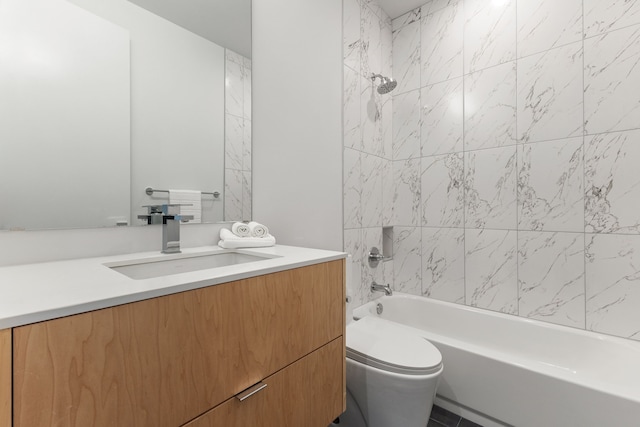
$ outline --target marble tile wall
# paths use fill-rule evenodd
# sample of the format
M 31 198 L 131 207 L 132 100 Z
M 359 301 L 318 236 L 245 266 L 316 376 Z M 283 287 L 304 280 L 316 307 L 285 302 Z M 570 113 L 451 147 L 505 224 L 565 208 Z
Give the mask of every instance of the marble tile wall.
M 391 21 L 375 0 L 343 0 L 344 106 L 343 122 L 344 136 L 344 187 L 344 237 L 345 251 L 353 255 L 353 266 L 349 292 L 355 307 L 376 297 L 369 292 L 370 282 L 389 283 L 393 281 L 393 261 L 387 261 L 379 264 L 377 268 L 370 268 L 367 261 L 367 255 L 372 246 L 382 249 L 382 226 L 394 225 L 392 205 L 397 193 L 394 187 L 392 162 L 394 149 L 398 151 L 397 158 L 419 155 L 419 110 L 416 98 L 406 100 L 407 112 L 394 116 L 392 108 L 392 95 L 379 95 L 371 78 L 372 73 L 392 76 L 392 32 Z M 392 124 L 396 117 L 403 117 L 404 123 L 396 128 L 413 128 L 410 135 L 392 135 Z M 415 192 L 409 192 L 405 195 L 414 200 L 409 202 L 419 206 L 419 200 L 414 197 Z M 391 143 L 394 138 L 398 140 L 405 139 L 394 148 Z M 417 175 L 417 168 L 413 173 Z
M 393 208 L 382 224 L 394 226 L 393 286 L 397 290 L 539 320 L 640 340 L 640 1 L 604 0 L 434 0 L 392 21 L 392 66 L 399 85 L 393 93 L 391 150 L 381 141 L 378 151 L 364 151 L 362 125 L 351 111 L 365 113 L 366 75 L 358 73 L 357 58 L 345 48 L 345 85 L 353 103 L 361 102 L 360 107 L 347 105 L 345 110 L 346 140 L 349 161 L 345 200 L 350 201 L 344 225 L 348 234 L 366 230 L 372 241 L 378 238 L 375 219 L 360 209 L 387 209 L 391 199 Z M 357 177 L 369 179 L 378 167 L 384 170 L 383 180 L 393 177 L 392 188 L 383 193 L 381 205 L 369 191 L 380 185 L 358 182 Z M 381 36 L 363 37 L 345 32 L 345 47 L 380 40 Z M 357 0 L 344 0 L 358 12 Z M 391 175 L 382 164 L 391 161 Z M 388 22 L 381 20 L 379 26 L 387 31 Z M 352 237 L 346 240 L 364 244 L 363 240 Z M 354 11 L 347 19 L 358 21 Z
M 251 219 L 251 101 L 251 60 L 226 48 L 225 53 L 225 181 L 224 204 L 224 221 L 247 220 Z

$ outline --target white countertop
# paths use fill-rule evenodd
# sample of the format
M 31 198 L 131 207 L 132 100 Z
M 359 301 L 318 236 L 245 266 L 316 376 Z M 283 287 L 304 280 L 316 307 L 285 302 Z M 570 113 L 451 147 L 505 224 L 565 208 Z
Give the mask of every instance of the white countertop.
M 339 252 L 278 245 L 273 247 L 244 249 L 238 251 L 275 257 L 259 261 L 146 279 L 134 280 L 104 265 L 119 262 L 164 256 L 157 251 L 124 255 L 81 259 L 4 267 L 0 268 L 0 329 L 8 328 L 132 302 L 213 285 L 344 258 L 347 254 Z M 226 251 L 217 246 L 182 249 L 183 255 Z

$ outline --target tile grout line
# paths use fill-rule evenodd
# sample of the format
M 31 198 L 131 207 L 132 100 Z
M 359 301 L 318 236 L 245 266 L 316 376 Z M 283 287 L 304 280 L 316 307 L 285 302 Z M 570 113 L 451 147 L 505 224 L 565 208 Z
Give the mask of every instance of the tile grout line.
M 586 128 L 585 85 L 585 67 L 586 63 L 585 56 L 585 15 L 584 0 L 582 0 L 582 61 L 582 104 L 583 109 L 582 126 L 583 130 L 582 143 L 582 177 L 583 189 L 582 193 L 583 215 L 582 221 L 583 231 L 583 289 L 584 303 L 583 307 L 584 311 L 584 320 L 583 329 L 587 331 L 587 278 L 586 259 L 587 255 L 586 250 L 586 218 L 587 214 L 586 209 L 586 203 L 587 199 L 586 194 L 586 161 L 585 140 Z
M 515 163 L 516 171 L 515 175 L 516 185 L 515 189 L 516 195 L 516 306 L 515 308 L 517 317 L 520 317 L 520 250 L 520 238 L 519 233 L 520 229 L 519 218 L 520 199 L 519 188 L 519 159 L 518 152 L 519 150 L 524 153 L 524 146 L 516 146 Z M 515 41 L 516 57 L 515 64 L 516 76 L 515 93 L 516 117 L 515 121 L 516 135 L 516 144 L 518 140 L 518 67 L 518 2 L 515 3 L 515 14 L 516 18 L 515 29 L 516 33 Z

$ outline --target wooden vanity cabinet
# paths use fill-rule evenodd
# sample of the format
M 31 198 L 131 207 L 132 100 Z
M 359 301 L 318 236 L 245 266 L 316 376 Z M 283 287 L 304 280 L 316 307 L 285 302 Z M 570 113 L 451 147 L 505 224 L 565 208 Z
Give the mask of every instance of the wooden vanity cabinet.
M 15 328 L 13 332 L 13 422 L 15 427 L 48 426 L 131 426 L 178 427 L 196 419 L 224 402 L 221 408 L 227 408 L 240 392 L 269 377 L 268 393 L 260 392 L 243 402 L 257 407 L 255 414 L 246 410 L 233 412 L 230 419 L 256 420 L 249 422 L 229 421 L 204 425 L 261 425 L 270 416 L 302 420 L 299 424 L 285 423 L 281 425 L 325 426 L 344 410 L 344 260 L 339 260 L 270 274 Z M 312 406 L 295 403 L 317 400 Z M 255 403 L 269 398 L 269 404 Z
M 262 381 L 265 387 L 242 401 L 234 397 L 189 423 L 186 427 L 291 427 L 312 426 L 325 427 L 336 417 L 328 414 L 340 414 L 344 411 L 342 399 L 327 399 L 326 396 L 342 396 L 342 364 L 343 346 L 342 337 L 335 340 Z
M 12 362 L 11 329 L 6 329 L 4 330 L 0 330 L 0 427 L 10 427 L 12 420 Z

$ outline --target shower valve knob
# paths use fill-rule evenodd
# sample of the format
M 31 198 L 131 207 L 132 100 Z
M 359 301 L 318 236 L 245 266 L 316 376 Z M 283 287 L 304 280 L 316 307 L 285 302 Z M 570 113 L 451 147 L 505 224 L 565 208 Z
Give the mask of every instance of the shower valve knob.
M 380 252 L 378 248 L 376 247 L 372 247 L 368 255 L 368 260 L 370 267 L 374 268 L 377 267 L 378 263 L 384 259 L 385 257 Z

